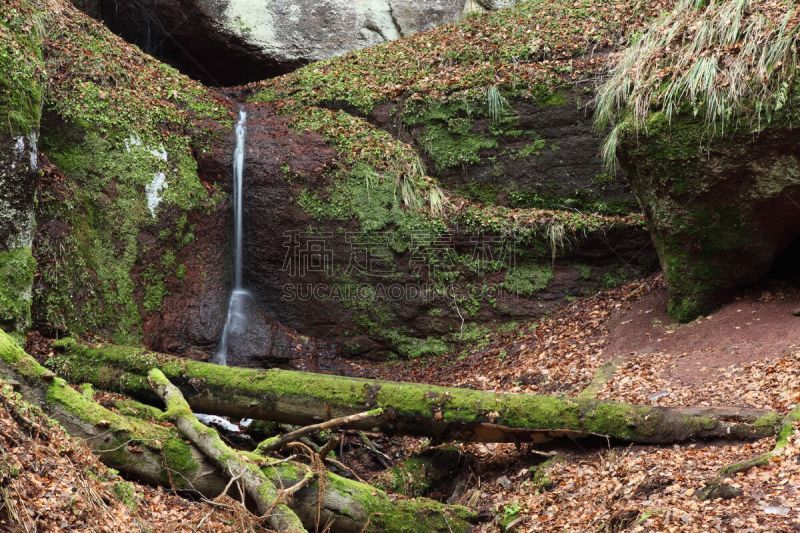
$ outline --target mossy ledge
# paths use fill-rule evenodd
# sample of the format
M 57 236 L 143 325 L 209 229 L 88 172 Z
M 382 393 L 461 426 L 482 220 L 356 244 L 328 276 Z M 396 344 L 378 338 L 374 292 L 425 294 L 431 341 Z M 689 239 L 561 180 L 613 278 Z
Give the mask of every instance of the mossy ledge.
M 88 347 L 68 338 L 57 343 L 58 354 L 47 363 L 49 367 L 73 382 L 88 382 L 110 390 L 120 390 L 144 400 L 154 401 L 146 376 L 150 369 L 158 367 L 182 391 L 192 408 L 203 412 L 300 424 L 311 424 L 315 420 L 348 415 L 380 406 L 385 414 L 366 423 L 365 428 L 380 427 L 386 430 L 447 440 L 513 442 L 523 439 L 542 441 L 569 434 L 602 435 L 628 442 L 651 443 L 675 442 L 700 438 L 757 438 L 775 434 L 780 424 L 778 416 L 767 411 L 740 409 L 733 418 L 729 409 L 673 409 L 580 399 L 519 394 L 499 393 L 416 384 L 360 379 L 273 369 L 267 371 L 225 367 L 178 358 L 134 348 L 116 346 Z
M 612 128 L 603 151 L 611 167 L 618 160 L 645 211 L 669 290 L 668 314 L 684 323 L 710 312 L 733 295 L 736 290 L 760 280 L 800 233 L 800 216 L 796 207 L 799 196 L 800 161 L 794 148 L 799 140 L 795 127 L 800 109 L 800 86 L 796 78 L 800 27 L 796 2 L 756 0 L 703 2 L 683 0 L 667 15 L 652 24 L 620 58 L 610 78 L 600 90 L 598 126 Z

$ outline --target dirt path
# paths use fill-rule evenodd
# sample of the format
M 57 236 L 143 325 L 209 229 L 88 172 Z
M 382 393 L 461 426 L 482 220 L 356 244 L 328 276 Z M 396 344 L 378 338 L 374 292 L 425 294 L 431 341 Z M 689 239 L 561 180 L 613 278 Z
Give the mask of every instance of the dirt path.
M 800 345 L 800 317 L 793 314 L 800 309 L 800 294 L 796 289 L 788 291 L 772 288 L 744 293 L 712 314 L 685 325 L 675 323 L 666 314 L 667 294 L 662 286 L 649 294 L 615 311 L 609 319 L 605 353 L 608 358 L 675 355 L 677 364 L 669 369 L 668 375 L 662 377 L 690 386 L 698 387 L 720 379 L 724 370 L 730 366 L 780 358 L 794 352 Z

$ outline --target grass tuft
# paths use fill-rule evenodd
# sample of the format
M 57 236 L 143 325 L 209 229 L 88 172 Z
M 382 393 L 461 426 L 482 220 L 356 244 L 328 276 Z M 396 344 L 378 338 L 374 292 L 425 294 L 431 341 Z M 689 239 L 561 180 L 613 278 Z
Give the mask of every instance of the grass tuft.
M 672 12 L 655 22 L 623 55 L 598 93 L 596 124 L 601 131 L 622 123 L 635 133 L 646 131 L 648 118 L 655 112 L 662 112 L 669 123 L 678 113 L 691 113 L 705 121 L 709 139 L 744 127 L 757 132 L 772 123 L 787 104 L 797 71 L 797 50 L 800 25 L 796 3 L 789 0 L 719 0 L 715 1 L 681 0 Z M 607 166 L 614 168 L 620 131 L 614 128 L 606 139 L 603 154 Z

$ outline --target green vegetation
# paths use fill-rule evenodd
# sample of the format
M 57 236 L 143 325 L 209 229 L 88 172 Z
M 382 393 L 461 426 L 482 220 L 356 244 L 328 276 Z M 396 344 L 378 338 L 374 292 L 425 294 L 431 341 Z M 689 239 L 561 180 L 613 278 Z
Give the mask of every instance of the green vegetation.
M 179 278 L 181 270 L 175 263 L 175 253 L 194 239 L 185 214 L 209 212 L 224 197 L 220 191 L 205 186 L 199 179 L 194 153 L 206 150 L 214 134 L 227 134 L 232 120 L 226 105 L 210 91 L 124 43 L 99 24 L 75 11 L 65 16 L 54 16 L 44 20 L 48 34 L 47 70 L 69 72 L 69 76 L 54 77 L 45 96 L 45 109 L 59 118 L 42 133 L 42 148 L 66 176 L 63 188 L 49 191 L 41 200 L 37 211 L 41 224 L 51 219 L 66 222 L 70 230 L 57 234 L 47 233 L 37 249 L 42 282 L 35 297 L 51 327 L 78 334 L 89 332 L 107 336 L 119 342 L 137 342 L 141 334 L 142 313 L 160 312 L 167 279 Z M 171 264 L 165 266 L 139 238 L 144 230 L 158 235 L 160 245 L 173 251 Z M 218 124 L 218 130 L 199 130 L 194 125 L 198 119 Z
M 499 95 L 530 99 L 545 105 L 563 105 L 566 101 L 557 90 L 569 79 L 584 79 L 591 76 L 600 65 L 586 65 L 573 60 L 595 46 L 621 42 L 659 12 L 659 7 L 646 2 L 578 2 L 535 0 L 524 0 L 513 8 L 465 18 L 459 22 L 395 42 L 351 53 L 343 57 L 316 63 L 285 76 L 262 82 L 259 99 L 263 101 L 291 100 L 303 106 L 323 106 L 333 102 L 344 103 L 366 114 L 379 103 L 405 97 L 455 101 L 471 95 L 488 103 L 498 112 L 503 106 Z M 529 31 L 536 27 L 535 36 Z
M 112 492 L 115 497 L 132 511 L 136 509 L 138 504 L 136 497 L 135 487 L 131 482 L 123 481 L 117 481 L 112 486 Z
M 30 326 L 31 318 L 31 288 L 35 274 L 36 264 L 29 248 L 19 248 L 14 250 L 0 253 L 0 329 L 22 333 Z
M 703 121 L 706 140 L 740 130 L 747 132 L 758 131 L 777 121 L 792 123 L 789 102 L 796 100 L 795 77 L 797 66 L 797 49 L 800 25 L 795 19 L 796 5 L 790 1 L 769 2 L 765 0 L 729 0 L 709 3 L 692 0 L 681 0 L 671 13 L 653 24 L 625 53 L 600 91 L 597 118 L 598 128 L 616 127 L 608 137 L 604 152 L 607 163 L 613 165 L 621 133 L 632 136 L 647 131 L 647 124 L 652 112 L 662 112 L 668 124 L 679 114 L 690 114 Z
M 109 410 L 90 400 L 70 386 L 62 378 L 53 378 L 52 373 L 23 351 L 10 336 L 0 331 L 0 364 L 11 369 L 15 375 L 24 380 L 36 383 L 47 382 L 45 402 L 77 420 L 92 426 L 108 428 L 104 431 L 105 438 L 99 455 L 106 464 L 115 468 L 124 469 L 133 461 L 140 459 L 128 450 L 128 445 L 140 445 L 142 448 L 162 455 L 164 463 L 174 471 L 173 480 L 176 488 L 186 488 L 185 476 L 190 476 L 197 468 L 198 464 L 192 457 L 188 446 L 169 428 L 150 424 L 138 419 L 126 417 Z
M 518 518 L 522 509 L 518 503 L 514 502 L 503 506 L 501 513 L 500 520 L 500 524 L 504 529 L 508 526 L 517 518 Z
M 552 266 L 548 265 L 530 265 L 526 266 L 519 266 L 513 269 L 508 272 L 502 286 L 509 291 L 522 296 L 529 296 L 546 288 L 553 276 Z
M 42 107 L 43 79 L 42 42 L 42 13 L 36 8 L 34 3 L 27 0 L 10 0 L 5 2 L 3 10 L 0 14 L 0 70 L 3 74 L 0 78 L 0 134 L 25 135 L 38 129 Z
M 632 213 L 636 206 L 601 203 L 592 198 L 550 198 L 536 191 L 519 190 L 506 183 L 472 182 L 461 191 L 478 205 L 450 195 L 447 201 L 436 180 L 430 178 L 414 148 L 366 120 L 378 104 L 389 103 L 392 123 L 402 132 L 410 131 L 433 171 L 444 173 L 479 164 L 500 177 L 506 161 L 532 159 L 559 148 L 536 132 L 523 128 L 513 106 L 522 101 L 543 108 L 576 105 L 575 81 L 595 76 L 604 66 L 602 61 L 583 63 L 575 59 L 594 46 L 616 45 L 659 11 L 655 6 L 614 2 L 610 5 L 526 0 L 512 8 L 472 17 L 442 28 L 304 67 L 287 75 L 259 83 L 252 101 L 272 103 L 295 130 L 319 132 L 338 154 L 335 163 L 325 171 L 329 190 L 311 186 L 301 191 L 295 201 L 315 219 L 314 231 L 331 222 L 355 221 L 365 241 L 385 233 L 384 245 L 371 248 L 397 281 L 403 274 L 394 263 L 409 252 L 436 272 L 428 280 L 439 307 L 448 307 L 469 321 L 483 311 L 497 307 L 496 294 L 507 285 L 518 294 L 531 298 L 550 280 L 537 265 L 554 261 L 567 247 L 592 232 L 621 226 L 641 226 L 644 219 Z M 531 256 L 525 268 L 541 270 L 538 276 L 506 275 L 506 282 L 480 280 L 489 272 L 504 273 L 503 264 L 479 265 L 454 253 L 442 259 L 432 247 L 454 227 L 463 235 L 499 235 L 511 251 L 525 250 Z M 349 306 L 359 331 L 390 346 L 394 352 L 409 355 L 444 351 L 444 339 L 419 339 L 398 323 L 398 309 L 367 298 L 366 304 Z M 332 283 L 368 286 L 375 281 L 352 276 L 347 280 L 337 271 Z M 510 208 L 493 205 L 501 191 L 508 194 Z

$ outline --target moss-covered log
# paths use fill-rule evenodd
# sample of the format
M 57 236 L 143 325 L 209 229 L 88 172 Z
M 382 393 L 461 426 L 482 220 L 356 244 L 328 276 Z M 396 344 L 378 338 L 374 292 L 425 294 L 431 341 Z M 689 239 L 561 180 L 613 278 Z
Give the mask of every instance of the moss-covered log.
M 383 408 L 382 416 L 351 426 L 360 429 L 371 429 L 450 440 L 493 442 L 540 442 L 567 435 L 600 435 L 629 442 L 644 443 L 665 443 L 704 438 L 753 439 L 777 434 L 782 420 L 778 414 L 763 410 L 720 408 L 669 408 L 635 405 L 614 402 L 532 395 L 500 393 L 417 384 L 361 379 L 274 369 L 262 370 L 225 367 L 167 356 L 136 348 L 113 346 L 89 347 L 68 339 L 56 343 L 59 354 L 49 361 L 50 368 L 74 383 L 90 382 L 101 388 L 121 391 L 147 401 L 155 401 L 146 376 L 151 368 L 160 368 L 169 379 L 180 388 L 193 410 L 235 417 L 252 418 L 304 425 L 377 408 Z
M 789 443 L 789 439 L 800 426 L 800 406 L 796 406 L 784 419 L 774 447 L 771 451 L 756 456 L 744 461 L 725 466 L 720 470 L 715 478 L 707 483 L 705 487 L 696 493 L 699 500 L 707 500 L 719 498 L 729 498 L 741 495 L 741 490 L 725 483 L 725 480 L 739 473 L 745 472 L 753 468 L 767 466 L 773 461 L 780 460 L 780 456 Z
M 287 505 L 281 501 L 281 495 L 255 462 L 246 459 L 223 442 L 216 430 L 201 423 L 191 410 L 179 390 L 157 369 L 152 369 L 148 376 L 153 390 L 162 398 L 167 408 L 164 416 L 174 423 L 183 434 L 224 472 L 239 478 L 245 493 L 253 499 L 259 515 L 265 516 L 269 525 L 277 531 L 300 532 L 306 531 L 299 519 Z
M 152 424 L 140 419 L 121 415 L 104 408 L 86 397 L 42 366 L 26 353 L 5 333 L 0 332 L 0 375 L 18 381 L 25 399 L 40 405 L 73 435 L 86 440 L 105 463 L 142 482 L 172 486 L 178 489 L 195 491 L 212 498 L 221 493 L 228 483 L 228 476 L 223 474 L 195 447 L 186 443 L 175 428 Z M 469 530 L 475 514 L 463 507 L 446 505 L 427 499 L 395 499 L 385 492 L 369 485 L 349 480 L 326 472 L 322 486 L 322 503 L 318 506 L 320 487 L 317 478 L 295 494 L 290 506 L 308 528 L 315 528 L 319 507 L 321 524 L 330 524 L 332 532 L 359 532 L 368 527 L 372 531 L 460 532 Z M 300 482 L 308 468 L 287 462 L 262 468 L 264 473 L 277 486 L 287 487 Z

